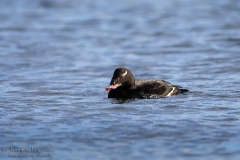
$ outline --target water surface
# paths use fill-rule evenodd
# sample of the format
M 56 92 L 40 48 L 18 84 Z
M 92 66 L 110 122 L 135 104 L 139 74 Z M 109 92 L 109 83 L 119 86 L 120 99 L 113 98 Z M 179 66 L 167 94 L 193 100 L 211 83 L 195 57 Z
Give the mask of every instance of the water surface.
M 0 145 L 1 149 L 9 147 L 15 148 L 32 147 L 51 148 L 55 151 L 44 153 L 52 154 L 52 158 L 43 157 L 37 159 L 56 159 L 60 160 L 99 159 L 109 160 L 116 159 L 213 159 L 222 160 L 227 159 L 238 160 L 240 156 L 240 98 L 240 72 L 240 2 L 235 0 L 220 0 L 212 2 L 205 0 L 172 0 L 161 2 L 156 0 L 120 1 L 101 0 L 97 1 L 89 0 L 70 0 L 66 1 L 58 0 L 41 0 L 37 1 L 23 0 L 18 1 L 2 0 L 0 4 L 0 115 Z M 136 79 L 162 79 L 189 89 L 190 93 L 167 98 L 148 100 L 133 100 L 123 104 L 113 104 L 104 89 L 109 84 L 113 71 L 118 67 L 127 67 L 132 71 Z M 0 154 L 1 160 L 16 159 L 32 159 L 30 158 L 14 158 L 7 155 L 15 152 L 2 150 Z

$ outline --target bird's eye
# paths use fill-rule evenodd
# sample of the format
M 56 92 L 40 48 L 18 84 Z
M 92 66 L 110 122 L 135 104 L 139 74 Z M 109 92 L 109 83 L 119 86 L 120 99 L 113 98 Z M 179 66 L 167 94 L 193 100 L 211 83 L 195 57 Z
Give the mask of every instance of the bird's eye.
M 125 71 L 122 75 L 122 76 L 126 76 L 127 75 L 127 71 Z

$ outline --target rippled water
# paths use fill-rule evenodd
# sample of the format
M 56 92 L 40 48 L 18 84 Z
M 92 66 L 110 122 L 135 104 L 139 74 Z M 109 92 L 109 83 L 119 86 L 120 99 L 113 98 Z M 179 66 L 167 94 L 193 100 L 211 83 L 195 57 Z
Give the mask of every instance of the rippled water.
M 0 7 L 0 123 L 0 156 L 1 160 L 10 159 L 32 159 L 30 158 L 11 158 L 8 154 L 21 153 L 11 150 L 3 150 L 8 147 L 17 148 L 26 148 L 37 147 L 54 149 L 54 151 L 43 152 L 52 154 L 52 158 L 37 158 L 40 159 L 76 160 L 83 159 L 153 159 L 225 159 L 238 160 L 240 156 L 240 52 L 240 0 L 220 0 L 211 2 L 207 0 L 171 0 L 167 1 L 149 0 L 97 0 L 67 0 L 40 0 L 36 1 L 28 0 L 0 0 Z M 148 100 L 135 100 L 122 104 L 113 104 L 104 89 L 109 84 L 113 71 L 118 67 L 126 67 L 131 69 L 136 79 L 163 79 L 177 85 L 181 85 L 191 91 L 187 94 L 167 98 Z M 31 154 L 27 150 L 24 154 Z

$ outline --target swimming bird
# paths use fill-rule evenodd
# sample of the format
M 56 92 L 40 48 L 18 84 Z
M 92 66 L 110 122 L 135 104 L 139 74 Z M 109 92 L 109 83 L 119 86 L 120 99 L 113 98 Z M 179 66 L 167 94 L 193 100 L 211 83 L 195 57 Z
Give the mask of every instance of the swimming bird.
M 104 90 L 109 91 L 108 96 L 108 98 L 123 98 L 132 99 L 136 98 L 147 99 L 152 99 L 156 98 L 169 97 L 173 95 L 179 94 L 184 92 L 188 92 L 190 90 L 184 89 L 183 89 L 179 86 L 172 85 L 172 84 L 163 80 L 136 80 L 135 82 L 135 79 L 132 73 L 129 69 L 125 68 L 117 68 L 114 72 L 113 76 L 110 82 L 110 86 Z

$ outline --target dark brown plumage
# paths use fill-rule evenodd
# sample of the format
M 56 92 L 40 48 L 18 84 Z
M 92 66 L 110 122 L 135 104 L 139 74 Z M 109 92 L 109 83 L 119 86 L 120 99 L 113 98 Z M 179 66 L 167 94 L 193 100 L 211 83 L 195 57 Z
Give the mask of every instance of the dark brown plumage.
M 149 98 L 147 99 L 154 98 L 168 97 L 170 96 L 184 92 L 185 92 L 189 91 L 185 89 L 181 89 L 181 87 L 172 85 L 172 84 L 162 80 L 139 80 L 135 81 L 134 77 L 130 70 L 125 68 L 119 68 L 114 71 L 114 73 L 110 83 L 110 86 L 106 88 L 106 91 L 109 91 L 108 96 L 108 98 L 126 98 L 130 99 L 137 98 Z

